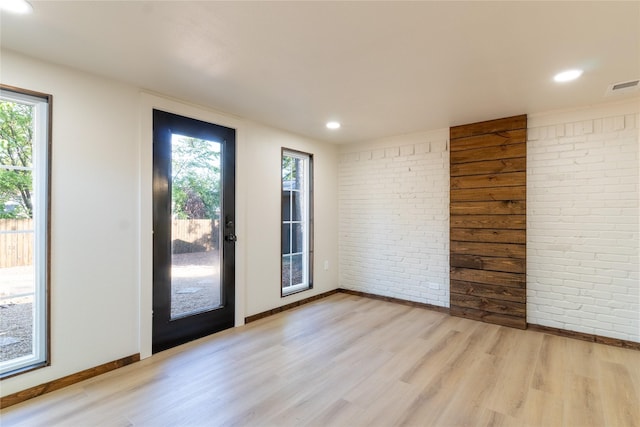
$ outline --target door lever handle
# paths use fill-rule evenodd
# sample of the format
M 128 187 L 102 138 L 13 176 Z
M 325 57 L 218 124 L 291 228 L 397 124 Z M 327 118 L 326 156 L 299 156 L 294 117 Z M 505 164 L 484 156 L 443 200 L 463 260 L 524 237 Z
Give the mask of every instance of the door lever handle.
M 234 234 L 229 234 L 224 237 L 224 240 L 228 242 L 236 242 L 237 240 L 237 236 Z

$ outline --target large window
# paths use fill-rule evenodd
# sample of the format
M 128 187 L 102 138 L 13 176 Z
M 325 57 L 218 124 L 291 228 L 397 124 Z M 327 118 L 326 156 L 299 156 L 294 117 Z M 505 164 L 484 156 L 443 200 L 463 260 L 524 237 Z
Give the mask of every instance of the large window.
M 281 222 L 281 251 L 282 255 L 281 264 L 281 283 L 283 296 L 308 289 L 312 287 L 312 256 L 313 252 L 312 237 L 313 228 L 312 211 L 312 155 L 283 148 L 281 170 L 282 182 L 281 201 L 282 205 Z
M 49 204 L 50 110 L 51 96 L 0 85 L 0 378 L 11 376 L 30 369 L 46 365 L 48 360 L 48 310 Z

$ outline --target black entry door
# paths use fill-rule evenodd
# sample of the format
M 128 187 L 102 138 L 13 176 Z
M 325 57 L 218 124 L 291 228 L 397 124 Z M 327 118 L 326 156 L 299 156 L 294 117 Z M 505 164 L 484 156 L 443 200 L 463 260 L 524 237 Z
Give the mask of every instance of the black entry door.
M 235 130 L 229 128 L 161 111 L 153 110 L 153 353 L 157 352 L 230 327 L 234 325 L 235 270 L 234 263 L 235 233 Z

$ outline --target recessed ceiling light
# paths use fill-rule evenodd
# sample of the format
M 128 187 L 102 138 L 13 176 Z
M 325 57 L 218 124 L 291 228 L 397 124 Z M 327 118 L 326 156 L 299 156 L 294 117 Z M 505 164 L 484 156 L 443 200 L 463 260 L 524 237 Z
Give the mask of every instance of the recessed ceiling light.
M 577 69 L 573 69 L 571 70 L 567 70 L 559 73 L 554 76 L 554 81 L 559 82 L 566 82 L 574 80 L 578 78 L 582 75 L 583 71 L 584 70 Z
M 22 14 L 27 14 L 33 12 L 33 7 L 28 1 L 24 0 L 0 0 L 0 9 L 11 13 Z
M 337 129 L 341 127 L 341 125 L 339 122 L 333 121 L 331 121 L 326 123 L 326 127 L 330 129 Z

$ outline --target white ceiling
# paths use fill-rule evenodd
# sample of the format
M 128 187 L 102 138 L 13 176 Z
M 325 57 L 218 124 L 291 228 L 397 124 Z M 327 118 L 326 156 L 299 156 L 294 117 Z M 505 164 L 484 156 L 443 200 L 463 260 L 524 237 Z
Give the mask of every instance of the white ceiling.
M 542 112 L 622 99 L 639 93 L 608 98 L 603 95 L 611 83 L 640 78 L 640 2 L 285 2 L 141 1 L 32 1 L 35 13 L 25 16 L 0 14 L 0 42 L 4 48 L 115 79 L 317 139 L 338 143 L 354 142 L 518 114 Z M 551 81 L 554 73 L 574 66 L 586 70 L 581 80 L 560 85 Z M 323 124 L 332 118 L 344 124 L 340 131 L 328 131 Z

